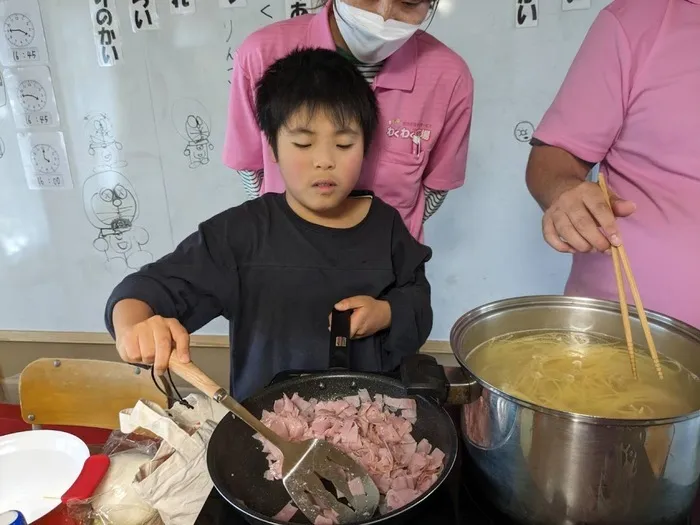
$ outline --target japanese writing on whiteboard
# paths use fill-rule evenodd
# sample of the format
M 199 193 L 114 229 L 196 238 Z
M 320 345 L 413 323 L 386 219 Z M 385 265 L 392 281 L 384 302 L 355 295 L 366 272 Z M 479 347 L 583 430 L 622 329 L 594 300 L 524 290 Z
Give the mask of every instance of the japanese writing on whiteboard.
M 517 0 L 516 9 L 516 27 L 520 28 L 529 27 L 535 27 L 538 25 L 539 15 L 538 0 Z
M 149 30 L 158 29 L 159 25 L 158 15 L 156 9 L 155 0 L 130 0 L 129 7 L 131 23 L 133 31 Z
M 221 8 L 234 7 L 246 7 L 247 5 L 247 0 L 219 0 L 219 5 Z
M 115 0 L 89 0 L 90 2 L 94 33 L 99 65 L 104 67 L 108 66 L 112 66 L 122 60 L 121 41 L 121 36 L 116 9 Z
M 303 15 L 316 13 L 321 8 L 319 0 L 285 0 L 285 18 L 292 18 Z
M 591 9 L 591 0 L 562 0 L 562 10 L 565 11 L 578 10 Z
M 231 84 L 231 78 L 233 67 L 233 48 L 231 44 L 231 39 L 233 35 L 233 20 L 230 20 L 228 26 L 229 27 L 226 42 L 228 44 L 228 50 L 226 59 L 228 66 L 227 70 L 228 74 L 228 83 Z
M 170 12 L 173 14 L 182 14 L 182 15 L 195 13 L 196 9 L 195 0 L 170 0 Z

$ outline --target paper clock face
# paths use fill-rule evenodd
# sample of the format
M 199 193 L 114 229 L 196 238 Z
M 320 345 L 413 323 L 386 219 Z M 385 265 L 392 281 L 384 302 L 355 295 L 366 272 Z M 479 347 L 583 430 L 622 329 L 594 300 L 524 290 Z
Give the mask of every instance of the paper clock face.
M 8 69 L 3 70 L 7 88 L 7 93 L 9 97 L 17 128 L 24 129 L 54 128 L 59 126 L 59 114 L 53 88 L 53 84 L 49 68 L 46 65 Z
M 36 33 L 34 25 L 31 19 L 22 13 L 13 13 L 6 17 L 3 29 L 4 35 L 8 43 L 13 47 L 25 47 L 30 45 L 34 40 Z
M 48 53 L 39 3 L 39 0 L 0 0 L 0 63 L 7 67 L 18 67 L 34 65 L 48 65 Z
M 55 148 L 47 144 L 38 144 L 32 147 L 30 155 L 33 167 L 40 173 L 45 174 L 49 174 L 57 172 L 60 166 L 60 157 Z
M 25 80 L 19 83 L 17 94 L 20 104 L 25 111 L 39 111 L 45 108 L 48 99 L 46 91 L 42 85 L 38 81 L 32 80 Z
M 59 132 L 31 132 L 29 133 L 18 133 L 18 144 L 23 163 L 27 184 L 30 189 L 69 189 L 73 187 L 71 174 L 63 134 Z

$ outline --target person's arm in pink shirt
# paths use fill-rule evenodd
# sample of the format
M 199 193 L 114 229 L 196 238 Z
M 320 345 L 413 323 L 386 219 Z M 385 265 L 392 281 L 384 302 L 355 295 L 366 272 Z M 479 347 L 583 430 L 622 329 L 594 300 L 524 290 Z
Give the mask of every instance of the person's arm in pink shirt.
M 447 195 L 448 191 L 444 190 L 434 190 L 424 186 L 425 207 L 424 210 L 423 223 L 437 211 L 444 201 Z
M 554 102 L 545 115 L 534 136 L 534 144 L 528 164 L 526 178 L 530 192 L 544 210 L 543 233 L 546 241 L 560 252 L 589 251 L 593 249 L 603 251 L 620 242 L 615 216 L 626 216 L 634 212 L 634 205 L 613 195 L 615 215 L 611 213 L 597 184 L 585 180 L 588 172 L 593 165 L 603 160 L 622 128 L 630 90 L 632 53 L 628 39 L 615 16 L 605 9 L 600 14 L 589 31 L 566 77 Z M 605 235 L 600 232 L 599 225 L 603 228 Z
M 223 156 L 223 163 L 238 172 L 241 177 L 246 192 L 251 199 L 260 195 L 263 175 L 263 145 L 255 116 L 254 97 L 255 84 L 245 69 L 245 65 L 241 62 L 238 52 L 234 56 L 234 65 L 232 74 L 226 134 Z
M 423 178 L 423 183 L 426 200 L 424 215 L 424 221 L 434 214 L 444 201 L 448 191 L 462 186 L 465 180 L 469 138 L 471 126 L 473 99 L 473 80 L 467 72 L 457 83 L 451 97 L 446 120 L 436 143 L 432 148 Z
M 249 200 L 259 197 L 261 195 L 264 172 L 262 169 L 257 171 L 245 170 L 238 170 L 237 172 L 241 178 L 244 188 Z

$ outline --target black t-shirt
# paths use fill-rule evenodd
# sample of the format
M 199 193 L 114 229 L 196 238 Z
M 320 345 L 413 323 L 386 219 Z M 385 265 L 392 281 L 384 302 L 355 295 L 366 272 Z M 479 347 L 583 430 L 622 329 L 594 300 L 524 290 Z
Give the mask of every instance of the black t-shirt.
M 108 301 L 105 315 L 108 328 L 113 335 L 112 309 L 119 300 L 130 298 L 144 300 L 159 316 L 177 318 L 191 334 L 221 314 L 230 321 L 231 369 L 231 392 L 240 400 L 265 386 L 279 372 L 289 370 L 323 370 L 329 367 L 329 342 L 328 317 L 335 303 L 358 294 L 387 300 L 392 306 L 392 326 L 372 337 L 352 341 L 349 349 L 351 369 L 359 371 L 389 371 L 397 367 L 404 355 L 416 353 L 426 341 L 432 327 L 430 288 L 425 276 L 425 265 L 432 251 L 411 236 L 397 211 L 376 197 L 357 193 L 352 198 L 373 198 L 366 219 L 353 228 L 335 229 L 309 223 L 293 212 L 283 194 L 268 194 L 223 212 L 200 225 L 199 230 L 185 239 L 172 253 L 128 276 L 116 287 Z

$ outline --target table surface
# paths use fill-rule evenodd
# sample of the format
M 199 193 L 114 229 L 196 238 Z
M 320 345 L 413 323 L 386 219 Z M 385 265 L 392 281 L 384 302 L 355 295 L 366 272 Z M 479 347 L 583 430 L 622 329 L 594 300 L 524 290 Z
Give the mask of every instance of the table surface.
M 110 434 L 110 430 L 84 428 L 80 427 L 47 427 L 43 428 L 65 431 L 80 437 L 88 446 L 91 453 L 100 453 L 105 442 Z M 31 426 L 22 421 L 20 408 L 16 405 L 0 404 L 0 436 L 22 431 L 31 430 Z M 64 505 L 60 505 L 50 513 L 35 522 L 38 525 L 79 525 L 70 518 Z M 700 523 L 700 493 L 694 508 L 694 518 L 693 523 Z

